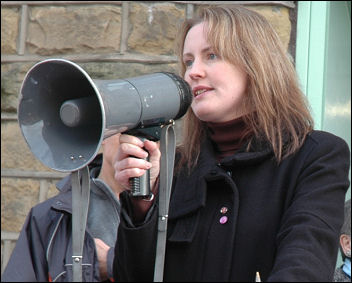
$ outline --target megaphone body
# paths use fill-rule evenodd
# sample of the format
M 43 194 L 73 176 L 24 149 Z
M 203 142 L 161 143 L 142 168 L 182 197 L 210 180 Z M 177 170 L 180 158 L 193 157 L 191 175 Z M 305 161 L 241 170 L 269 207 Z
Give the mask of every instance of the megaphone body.
M 159 126 L 180 118 L 184 115 L 192 101 L 192 95 L 189 86 L 183 79 L 172 73 L 160 72 L 132 78 L 109 80 L 94 80 L 78 65 L 70 61 L 62 59 L 50 59 L 39 62 L 28 71 L 22 84 L 18 110 L 18 119 L 22 133 L 32 153 L 46 166 L 52 169 L 63 172 L 71 172 L 76 171 L 88 165 L 96 156 L 100 148 L 103 139 L 114 134 L 136 129 L 140 129 Z

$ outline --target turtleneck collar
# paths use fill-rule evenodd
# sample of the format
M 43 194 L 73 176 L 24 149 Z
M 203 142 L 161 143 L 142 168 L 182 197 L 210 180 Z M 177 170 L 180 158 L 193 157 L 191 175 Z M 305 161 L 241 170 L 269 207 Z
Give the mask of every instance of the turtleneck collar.
M 251 132 L 246 125 L 242 116 L 233 120 L 227 122 L 219 123 L 207 122 L 209 136 L 214 145 L 216 156 L 219 161 L 225 157 L 233 155 L 238 149 L 242 147 L 247 140 L 251 134 Z

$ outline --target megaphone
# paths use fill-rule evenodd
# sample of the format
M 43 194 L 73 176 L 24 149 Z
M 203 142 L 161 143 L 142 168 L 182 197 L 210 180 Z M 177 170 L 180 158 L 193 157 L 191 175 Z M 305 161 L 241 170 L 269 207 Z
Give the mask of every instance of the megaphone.
M 114 134 L 134 129 L 145 128 L 161 125 L 180 118 L 184 115 L 192 101 L 192 95 L 189 85 L 180 77 L 172 73 L 162 72 L 124 79 L 108 80 L 94 80 L 78 65 L 70 61 L 62 59 L 48 59 L 35 64 L 26 74 L 21 87 L 18 111 L 18 121 L 23 135 L 32 153 L 46 166 L 59 172 L 71 172 L 76 171 L 88 165 L 98 153 L 103 139 Z

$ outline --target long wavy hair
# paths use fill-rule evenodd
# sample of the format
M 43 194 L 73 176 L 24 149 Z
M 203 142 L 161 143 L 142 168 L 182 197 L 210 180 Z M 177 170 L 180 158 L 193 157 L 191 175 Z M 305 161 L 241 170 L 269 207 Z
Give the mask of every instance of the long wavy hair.
M 278 164 L 289 155 L 297 151 L 301 146 L 309 132 L 313 129 L 314 125 L 305 96 L 300 90 L 297 76 L 294 66 L 284 48 L 280 39 L 268 21 L 259 14 L 242 6 L 233 5 L 231 6 L 212 6 L 204 7 L 194 18 L 185 20 L 179 32 L 176 41 L 176 53 L 179 58 L 179 64 L 180 76 L 184 76 L 186 69 L 182 59 L 185 38 L 189 30 L 194 26 L 202 22 L 207 25 L 207 40 L 217 54 L 223 59 L 245 70 L 248 76 L 248 85 L 244 100 L 244 109 L 254 110 L 244 116 L 244 121 L 253 134 L 247 148 L 248 151 L 254 138 L 264 139 L 271 145 Z M 177 148 L 180 153 L 180 167 L 187 166 L 189 170 L 196 165 L 200 152 L 200 144 L 206 136 L 206 124 L 198 119 L 190 108 L 183 119 L 183 143 Z

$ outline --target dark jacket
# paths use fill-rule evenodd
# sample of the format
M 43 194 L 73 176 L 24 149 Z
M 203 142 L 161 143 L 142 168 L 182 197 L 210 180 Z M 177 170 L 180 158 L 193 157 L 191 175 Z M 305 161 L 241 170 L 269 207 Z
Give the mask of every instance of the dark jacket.
M 70 176 L 68 176 L 58 183 L 57 187 L 61 192 L 57 195 L 39 204 L 32 208 L 27 217 L 15 247 L 2 276 L 2 281 L 11 282 L 28 282 L 43 281 L 72 282 L 72 210 L 72 196 Z M 93 228 L 89 229 L 91 214 L 91 210 L 97 211 L 96 206 L 101 198 L 106 203 L 111 197 L 107 189 L 101 188 L 100 184 L 97 185 L 91 180 L 90 209 L 85 237 L 83 252 L 82 278 L 84 282 L 92 282 L 101 281 L 98 266 L 97 256 L 93 237 L 98 237 Z M 96 177 L 100 171 L 101 163 L 101 158 L 99 155 L 90 166 L 91 172 L 91 177 Z M 112 274 L 113 248 L 111 248 L 108 255 L 108 268 L 110 263 L 110 274 Z M 116 215 L 115 219 L 119 222 L 120 204 L 110 201 L 110 207 L 117 206 Z M 115 223 L 116 226 L 114 232 L 116 236 L 117 227 L 119 223 Z M 108 225 L 113 226 L 113 222 Z M 106 209 L 107 205 L 102 209 Z M 112 239 L 115 241 L 116 237 Z
M 215 159 L 211 144 L 207 141 L 203 144 L 197 167 L 189 175 L 184 171 L 178 174 L 174 180 L 169 212 L 168 233 L 164 274 L 164 281 L 236 281 L 245 282 L 254 281 L 257 270 L 262 281 L 332 281 L 334 272 L 338 249 L 338 241 L 343 219 L 345 194 L 349 186 L 348 174 L 350 154 L 347 144 L 340 138 L 324 132 L 314 131 L 308 137 L 299 151 L 285 159 L 279 165 L 274 161 L 272 150 L 263 144 L 257 143 L 250 152 L 240 151 L 218 163 Z M 128 281 L 151 281 L 153 278 L 157 224 L 157 205 L 153 206 L 151 217 L 142 225 L 133 227 L 128 220 L 130 205 L 128 197 L 124 195 L 122 201 L 122 213 L 117 242 L 115 247 L 114 276 L 115 280 Z

